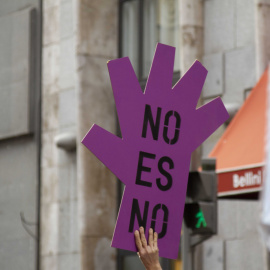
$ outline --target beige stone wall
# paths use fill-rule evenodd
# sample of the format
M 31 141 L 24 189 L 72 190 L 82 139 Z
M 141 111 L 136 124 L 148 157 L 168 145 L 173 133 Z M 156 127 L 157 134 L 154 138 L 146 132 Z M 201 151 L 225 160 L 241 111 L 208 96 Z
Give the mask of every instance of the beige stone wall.
M 256 76 L 258 81 L 269 63 L 270 59 L 270 34 L 269 30 L 270 20 L 270 1 L 268 0 L 255 0 L 255 31 L 256 37 L 255 41 L 256 45 Z
M 203 36 L 204 32 L 203 7 L 203 0 L 179 0 L 179 6 L 180 10 L 179 14 L 180 22 L 180 69 L 182 73 L 186 72 L 195 60 L 197 59 L 202 62 L 203 52 Z
M 116 256 L 115 249 L 111 248 L 110 244 L 116 219 L 116 179 L 111 172 L 86 149 L 80 141 L 94 122 L 115 134 L 116 128 L 116 118 L 113 98 L 106 62 L 117 57 L 117 27 L 118 16 L 117 9 L 118 1 L 43 0 L 43 60 L 42 83 L 42 162 L 41 179 L 42 183 L 41 216 L 41 270 L 66 269 L 115 269 Z M 71 138 L 77 138 L 76 150 L 68 151 L 56 145 L 59 140 L 59 135 L 67 135 Z
M 203 52 L 203 40 L 204 34 L 203 11 L 203 1 L 199 0 L 179 0 L 179 6 L 180 10 L 179 14 L 180 24 L 180 63 L 181 77 L 189 69 L 196 59 L 202 62 Z M 181 239 L 181 254 L 183 262 L 183 269 L 190 270 L 192 269 L 192 255 L 190 250 L 188 246 L 190 241 L 189 231 L 183 223 L 182 231 L 183 229 L 183 235 Z M 199 147 L 192 153 L 191 160 L 191 170 L 197 170 L 201 163 L 201 147 Z M 201 98 L 198 102 L 199 106 L 201 102 Z
M 78 139 L 82 138 L 94 122 L 112 133 L 116 133 L 116 119 L 114 101 L 107 68 L 107 61 L 111 59 L 117 58 L 117 44 L 118 40 L 117 31 L 117 27 L 118 15 L 117 11 L 118 3 L 116 0 L 108 1 L 103 0 L 89 1 L 91 0 L 80 1 L 78 8 L 78 29 L 77 44 L 78 84 L 77 92 L 78 102 Z M 78 170 L 78 184 L 79 204 L 80 226 L 80 241 L 82 269 L 115 269 L 116 254 L 116 250 L 110 247 L 110 244 L 116 219 L 116 186 L 117 182 L 115 176 L 85 148 L 79 145 L 77 152 Z
M 187 71 L 196 59 L 202 62 L 203 52 L 203 38 L 204 32 L 203 9 L 203 1 L 199 0 L 179 0 L 180 16 L 179 15 L 180 21 L 180 63 L 181 77 Z M 196 170 L 200 166 L 201 154 L 201 147 L 200 147 L 194 151 L 191 158 L 191 169 Z M 199 106 L 201 103 L 201 98 L 198 102 Z
M 77 172 L 76 151 L 67 151 L 61 148 L 57 147 L 55 139 L 58 135 L 67 133 L 75 135 L 77 126 L 76 122 L 77 104 L 75 91 L 76 71 L 75 63 L 76 58 L 75 41 L 75 2 L 71 0 L 62 1 L 58 0 L 53 1 L 47 0 L 43 0 L 43 19 L 42 92 L 42 142 L 41 165 L 41 245 L 40 258 L 42 270 L 66 269 L 80 269 L 78 220 Z
M 255 0 L 229 0 L 225 1 L 221 0 L 214 1 L 204 1 L 204 47 L 203 64 L 208 70 L 208 75 L 206 79 L 203 91 L 203 101 L 206 103 L 220 95 L 226 107 L 229 109 L 232 118 L 234 114 L 240 108 L 249 92 L 256 84 L 256 53 L 255 46 L 256 38 L 255 34 L 256 30 L 255 15 Z M 225 130 L 227 125 L 223 125 L 214 133 L 210 137 L 203 145 L 202 150 L 203 157 L 207 157 Z

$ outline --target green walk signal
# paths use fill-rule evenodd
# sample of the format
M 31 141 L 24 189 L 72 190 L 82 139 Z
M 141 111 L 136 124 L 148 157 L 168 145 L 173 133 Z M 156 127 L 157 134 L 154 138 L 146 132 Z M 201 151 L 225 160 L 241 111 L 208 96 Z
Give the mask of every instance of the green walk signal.
M 200 210 L 196 215 L 197 220 L 198 218 L 197 224 L 195 226 L 196 228 L 200 228 L 202 224 L 203 227 L 206 227 L 207 225 L 207 224 L 204 217 L 203 212 L 201 210 L 200 208 Z

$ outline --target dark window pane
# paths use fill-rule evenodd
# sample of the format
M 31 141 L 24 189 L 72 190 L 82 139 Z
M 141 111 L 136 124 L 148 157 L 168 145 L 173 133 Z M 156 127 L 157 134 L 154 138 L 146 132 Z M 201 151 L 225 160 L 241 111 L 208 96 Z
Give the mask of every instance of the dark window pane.
M 144 33 L 143 40 L 143 78 L 147 77 L 151 66 L 152 60 L 154 54 L 156 43 L 158 42 L 176 47 L 176 52 L 174 70 L 179 71 L 180 70 L 179 59 L 179 13 L 178 0 L 144 0 L 143 17 L 143 22 L 144 24 L 143 29 Z
M 121 42 L 122 44 L 122 49 L 121 56 L 123 57 L 127 56 L 129 57 L 135 71 L 138 77 L 138 72 L 139 66 L 138 62 L 139 58 L 138 55 L 139 51 L 138 46 L 138 35 L 139 21 L 138 23 L 139 15 L 139 2 L 137 1 L 131 1 L 123 3 L 122 12 L 122 38 Z

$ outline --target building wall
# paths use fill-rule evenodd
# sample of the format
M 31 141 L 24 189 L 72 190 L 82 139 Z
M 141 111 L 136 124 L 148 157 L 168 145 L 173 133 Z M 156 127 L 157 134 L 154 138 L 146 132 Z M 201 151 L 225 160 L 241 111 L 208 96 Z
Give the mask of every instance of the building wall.
M 115 269 L 116 251 L 110 247 L 110 243 L 116 218 L 116 178 L 90 152 L 81 145 L 80 141 L 94 122 L 115 134 L 116 118 L 113 98 L 106 66 L 106 62 L 117 57 L 118 1 L 82 1 L 76 0 L 55 1 L 43 0 L 43 73 L 42 96 L 43 104 L 42 165 L 42 224 L 41 269 Z M 193 1 L 193 11 L 189 11 L 191 1 L 180 1 L 181 55 L 180 61 L 182 73 L 196 58 L 200 58 L 209 71 L 202 98 L 206 102 L 216 96 L 221 95 L 225 103 L 240 107 L 245 98 L 245 93 L 255 85 L 256 54 L 254 37 L 255 33 L 255 6 L 253 1 L 231 1 L 211 0 L 202 2 Z M 219 234 L 197 248 L 195 252 L 198 257 L 199 269 L 237 269 L 243 265 L 253 270 L 254 262 L 260 260 L 258 267 L 264 267 L 264 250 L 259 243 L 258 236 L 254 226 L 257 202 L 220 201 L 219 206 Z M 75 151 L 67 151 L 56 146 L 58 135 L 65 134 L 74 135 L 77 141 Z M 207 155 L 224 130 L 224 125 L 203 146 L 203 156 Z M 241 247 L 252 241 L 256 247 L 241 252 Z M 243 221 L 247 225 L 241 234 L 240 225 Z M 233 226 L 230 217 L 236 217 L 237 221 Z M 249 254 L 249 260 L 244 262 L 245 254 Z M 250 210 L 244 215 L 246 209 Z
M 258 38 L 257 3 L 252 0 L 223 1 L 219 0 L 205 1 L 204 8 L 204 50 L 203 63 L 209 71 L 205 84 L 203 92 L 203 99 L 205 103 L 217 96 L 221 97 L 227 108 L 232 108 L 235 112 L 240 108 L 250 91 L 256 84 L 258 77 L 256 73 L 263 64 L 258 61 L 258 54 L 262 50 L 258 47 L 257 36 Z M 259 233 L 259 201 L 235 200 L 218 200 L 218 234 L 196 247 L 194 251 L 195 257 L 195 269 L 215 269 L 220 270 L 231 269 L 235 269 L 239 270 L 244 269 L 268 269 L 266 255 L 266 250 L 262 243 Z M 226 128 L 227 124 L 225 124 L 216 131 L 202 146 L 202 156 L 206 157 L 212 149 Z
M 219 0 L 205 1 L 204 8 L 204 50 L 203 63 L 209 71 L 204 87 L 203 94 L 204 103 L 220 95 L 227 108 L 240 108 L 249 92 L 255 86 L 256 80 L 256 59 L 255 36 L 255 16 L 256 6 L 254 0 L 230 0 L 226 1 Z M 223 132 L 226 126 L 225 125 L 216 132 L 203 144 L 202 151 L 202 156 L 206 157 L 212 149 Z
M 218 222 L 218 234 L 196 247 L 194 251 L 195 270 L 200 270 L 213 269 L 220 270 L 234 269 L 241 270 L 245 270 L 268 269 L 267 262 L 267 252 L 261 241 L 259 233 L 259 205 L 257 201 L 224 200 L 220 200 L 218 204 L 218 213 L 219 217 Z
M 110 247 L 113 232 L 116 220 L 117 213 L 116 208 L 116 186 L 117 182 L 116 178 L 92 153 L 79 143 L 91 126 L 95 123 L 116 135 L 116 117 L 114 101 L 107 68 L 107 61 L 113 59 L 117 58 L 118 24 L 118 1 L 114 0 L 87 0 L 85 1 L 78 1 L 78 18 L 77 23 L 78 29 L 78 33 L 76 46 L 77 50 L 77 67 L 78 83 L 77 87 L 78 109 L 78 147 L 77 152 L 78 172 L 77 177 L 78 183 L 80 227 L 79 236 L 81 255 L 81 269 L 116 269 L 116 249 Z
M 80 269 L 79 239 L 78 224 L 77 168 L 76 153 L 76 130 L 77 126 L 76 119 L 77 114 L 76 81 L 76 50 L 75 46 L 76 40 L 76 31 L 75 27 L 76 17 L 76 2 L 71 0 L 61 1 L 55 1 L 43 0 L 43 29 L 42 60 L 42 141 L 41 164 L 41 181 L 42 179 L 41 192 L 41 269 Z M 59 141 L 61 146 L 62 136 L 66 136 L 71 139 L 74 149 L 68 150 L 64 147 L 59 147 Z
M 38 28 L 39 8 L 39 0 L 24 0 L 22 1 L 0 1 L 0 120 L 0 269 L 20 269 L 31 270 L 36 268 L 37 261 L 38 217 L 38 200 L 37 195 L 39 180 L 38 154 L 39 144 L 39 109 L 37 101 L 39 94 L 39 54 L 33 47 L 38 48 L 38 39 L 36 29 L 30 27 L 33 21 Z M 37 61 L 32 61 L 34 56 Z M 38 73 L 33 72 L 34 68 Z M 34 75 L 35 79 L 31 81 Z M 24 226 L 30 231 L 27 231 Z
M 116 178 L 93 155 L 79 143 L 93 122 L 112 132 L 116 133 L 116 118 L 113 97 L 106 65 L 107 60 L 117 58 L 118 38 L 118 1 L 92 0 L 43 0 L 42 87 L 42 111 L 41 164 L 39 164 L 38 115 L 38 105 L 34 103 L 38 97 L 38 83 L 31 75 L 32 80 L 26 80 L 34 67 L 29 64 L 29 31 L 26 27 L 30 8 L 36 7 L 39 12 L 38 0 L 2 1 L 0 3 L 0 36 L 1 40 L 0 49 L 4 56 L 0 58 L 0 111 L 0 117 L 6 116 L 0 124 L 0 269 L 35 269 L 37 246 L 36 241 L 23 229 L 20 218 L 20 212 L 24 213 L 26 220 L 32 222 L 31 231 L 37 236 L 38 210 L 38 185 L 39 165 L 41 170 L 41 224 L 40 269 L 44 270 L 65 269 L 116 269 L 116 250 L 110 247 L 110 243 L 117 215 L 116 200 Z M 258 59 L 263 58 L 256 38 L 261 37 L 260 45 L 264 44 L 265 33 L 262 26 L 267 19 L 256 22 L 257 14 L 268 14 L 269 5 L 266 0 L 259 4 L 251 0 L 230 0 L 184 1 L 180 0 L 180 22 L 182 45 L 180 60 L 182 73 L 193 61 L 194 56 L 200 58 L 209 71 L 203 94 L 204 103 L 221 94 L 224 103 L 241 106 L 249 89 L 256 83 L 256 70 L 260 63 Z M 195 255 L 198 259 L 197 269 L 265 269 L 265 251 L 259 241 L 256 222 L 258 202 L 236 201 L 219 201 L 219 231 L 217 235 L 196 248 Z M 224 130 L 224 125 L 202 146 L 203 156 L 208 154 Z M 4 96 L 6 89 L 23 89 L 23 93 L 13 96 Z M 9 131 L 8 135 L 1 133 L 5 128 Z M 24 117 L 29 108 L 30 118 Z M 27 104 L 28 97 L 34 105 Z M 12 124 L 4 126 L 3 122 Z M 188 13 L 192 5 L 193 11 Z
M 41 233 L 41 270 L 51 269 L 115 269 L 116 254 L 114 249 L 110 247 L 110 243 L 116 219 L 116 180 L 112 173 L 85 148 L 80 142 L 92 125 L 95 123 L 112 132 L 116 132 L 116 122 L 113 97 L 106 65 L 107 61 L 117 57 L 117 1 L 99 1 L 61 0 L 55 1 L 43 0 L 43 45 L 42 98 L 42 144 L 41 167 L 42 176 Z

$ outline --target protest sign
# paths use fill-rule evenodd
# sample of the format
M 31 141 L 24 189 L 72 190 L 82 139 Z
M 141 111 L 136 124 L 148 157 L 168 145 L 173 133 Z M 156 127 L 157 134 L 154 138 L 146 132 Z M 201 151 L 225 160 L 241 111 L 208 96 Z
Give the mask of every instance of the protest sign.
M 229 117 L 220 97 L 197 109 L 197 103 L 208 71 L 197 60 L 176 85 L 172 89 L 172 82 L 175 48 L 158 43 L 156 50 L 145 91 L 142 91 L 128 57 L 109 61 L 108 66 L 121 130 L 122 138 L 116 136 L 96 125 L 92 126 L 82 142 L 92 152 L 125 184 L 125 188 L 112 242 L 112 247 L 135 251 L 134 231 L 142 225 L 145 229 L 147 238 L 150 226 L 159 234 L 159 246 L 160 256 L 175 259 L 178 253 L 185 200 L 191 153 Z

